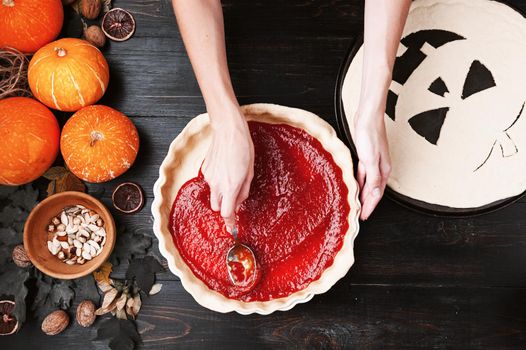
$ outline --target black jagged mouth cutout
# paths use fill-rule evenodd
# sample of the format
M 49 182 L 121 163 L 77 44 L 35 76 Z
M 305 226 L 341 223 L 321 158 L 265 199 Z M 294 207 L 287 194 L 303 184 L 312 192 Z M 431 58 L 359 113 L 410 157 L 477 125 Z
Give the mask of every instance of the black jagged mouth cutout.
M 436 109 L 423 112 L 412 117 L 408 121 L 413 130 L 418 134 L 423 137 L 429 142 L 434 145 L 437 145 L 438 140 L 440 136 L 441 130 L 445 120 L 449 108 L 445 107 Z

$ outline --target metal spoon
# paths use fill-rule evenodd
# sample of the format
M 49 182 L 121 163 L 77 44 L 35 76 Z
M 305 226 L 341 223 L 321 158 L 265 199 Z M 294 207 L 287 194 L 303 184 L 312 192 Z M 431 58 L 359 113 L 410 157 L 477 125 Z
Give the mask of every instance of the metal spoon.
M 256 259 L 252 250 L 247 246 L 238 242 L 238 234 L 237 227 L 234 225 L 231 230 L 231 234 L 233 235 L 235 243 L 229 250 L 226 257 L 226 263 L 229 276 L 232 283 L 237 286 L 248 287 L 255 282 L 256 270 Z

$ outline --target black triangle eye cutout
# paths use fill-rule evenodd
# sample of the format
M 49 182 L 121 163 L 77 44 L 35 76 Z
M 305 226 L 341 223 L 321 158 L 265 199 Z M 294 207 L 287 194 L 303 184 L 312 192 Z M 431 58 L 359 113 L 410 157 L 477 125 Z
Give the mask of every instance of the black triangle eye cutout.
M 448 106 L 443 108 L 440 108 L 423 112 L 414 116 L 408 121 L 414 131 L 418 134 L 423 137 L 432 144 L 436 145 L 440 136 L 440 133 L 446 117 L 449 110 Z
M 492 74 L 487 67 L 483 65 L 480 61 L 476 60 L 472 62 L 463 87 L 462 99 L 465 99 L 477 93 L 496 86 L 494 78 Z
M 428 89 L 431 92 L 440 96 L 444 97 L 445 93 L 449 93 L 449 91 L 445 83 L 442 79 L 443 78 L 438 77 L 435 81 L 432 82 Z

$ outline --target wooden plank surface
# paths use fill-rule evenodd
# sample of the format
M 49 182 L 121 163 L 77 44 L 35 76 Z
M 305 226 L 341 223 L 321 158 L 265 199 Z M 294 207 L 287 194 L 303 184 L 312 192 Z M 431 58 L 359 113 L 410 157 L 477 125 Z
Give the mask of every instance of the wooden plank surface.
M 266 316 L 215 313 L 201 307 L 185 292 L 177 278 L 169 272 L 159 275 L 163 288 L 160 294 L 145 301 L 139 319 L 145 349 L 318 348 L 345 349 L 350 348 L 373 349 L 433 348 L 446 349 L 524 349 L 526 341 L 526 199 L 496 213 L 479 217 L 458 219 L 438 218 L 419 215 L 384 198 L 375 214 L 362 226 L 355 245 L 356 263 L 346 277 L 327 293 L 289 311 Z M 241 103 L 270 102 L 302 108 L 316 113 L 335 126 L 333 95 L 337 72 L 349 46 L 363 26 L 363 5 L 361 1 L 341 0 L 226 0 L 224 5 L 229 61 L 235 88 Z M 111 66 L 111 82 L 108 92 L 101 102 L 119 109 L 131 117 L 140 131 L 141 149 L 136 165 L 121 178 L 103 185 L 90 185 L 90 192 L 105 190 L 103 198 L 108 205 L 110 192 L 120 181 L 131 180 L 141 183 L 147 195 L 147 205 L 140 213 L 130 216 L 115 215 L 118 221 L 152 235 L 150 207 L 153 199 L 152 189 L 161 163 L 172 140 L 192 117 L 204 111 L 204 104 L 175 24 L 169 0 L 115 0 L 113 5 L 131 10 L 137 20 L 137 32 L 131 40 L 123 43 L 111 43 L 104 52 Z M 103 344 L 90 342 L 95 335 L 94 328 L 85 330 L 75 325 L 59 336 L 47 337 L 41 333 L 38 322 L 31 320 L 17 336 L 0 338 L 0 347 L 22 349 L 94 349 L 103 348 Z M 526 1 L 510 1 L 512 5 L 526 10 Z

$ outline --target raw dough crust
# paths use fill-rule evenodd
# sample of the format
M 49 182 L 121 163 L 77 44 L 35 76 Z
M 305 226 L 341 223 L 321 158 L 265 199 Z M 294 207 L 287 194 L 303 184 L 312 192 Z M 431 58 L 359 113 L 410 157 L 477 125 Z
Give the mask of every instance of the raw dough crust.
M 507 125 L 517 117 L 526 97 L 523 86 L 526 79 L 526 21 L 521 14 L 499 2 L 484 0 L 419 0 L 412 3 L 409 16 L 402 37 L 422 30 L 441 29 L 456 33 L 466 38 L 435 48 L 425 43 L 421 50 L 428 56 L 403 86 L 397 83 L 390 87 L 399 94 L 395 122 L 386 115 L 385 120 L 393 167 L 388 186 L 395 191 L 411 198 L 429 203 L 456 208 L 476 208 L 521 194 L 526 188 L 526 116 L 521 116 L 505 135 L 503 125 Z M 354 126 L 353 120 L 359 102 L 362 73 L 363 45 L 354 58 L 348 70 L 343 85 L 342 98 L 345 113 L 352 135 Z M 420 112 L 441 107 L 450 107 L 436 146 L 428 142 L 410 127 L 408 119 Z M 469 64 L 475 60 L 480 60 L 493 74 L 497 86 L 463 99 L 461 95 Z M 443 97 L 428 91 L 429 84 L 439 77 L 446 81 L 449 92 Z M 397 55 L 401 56 L 406 48 L 401 44 Z M 476 167 L 483 163 L 487 156 L 487 162 L 475 172 Z M 489 156 L 492 145 L 496 146 Z
M 358 187 L 353 175 L 353 165 L 349 150 L 338 138 L 331 126 L 314 114 L 298 109 L 269 104 L 254 104 L 241 107 L 247 119 L 276 124 L 284 123 L 304 130 L 317 139 L 332 156 L 335 162 L 342 170 L 343 180 L 348 189 L 348 199 L 350 210 L 348 218 L 349 228 L 345 236 L 343 246 L 334 259 L 333 265 L 326 269 L 318 280 L 313 282 L 305 289 L 292 294 L 288 297 L 262 302 L 244 302 L 227 298 L 221 294 L 208 288 L 201 280 L 196 277 L 180 256 L 174 244 L 169 230 L 170 212 L 174 200 L 181 186 L 187 181 L 197 175 L 209 145 L 211 134 L 208 115 L 202 114 L 191 120 L 185 128 L 172 143 L 159 171 L 160 175 L 154 187 L 155 198 L 151 208 L 154 219 L 154 231 L 159 241 L 159 249 L 168 262 L 170 270 L 180 278 L 183 286 L 199 304 L 214 311 L 223 312 L 235 311 L 241 314 L 259 313 L 268 314 L 278 310 L 289 310 L 297 304 L 309 301 L 314 295 L 324 293 L 346 274 L 354 262 L 353 243 L 359 229 L 358 219 L 360 210 L 360 203 L 358 199 Z

